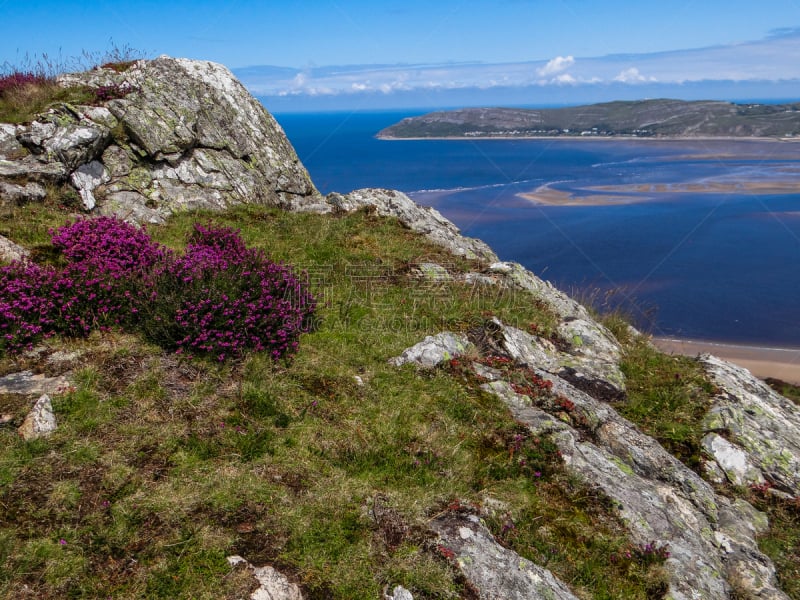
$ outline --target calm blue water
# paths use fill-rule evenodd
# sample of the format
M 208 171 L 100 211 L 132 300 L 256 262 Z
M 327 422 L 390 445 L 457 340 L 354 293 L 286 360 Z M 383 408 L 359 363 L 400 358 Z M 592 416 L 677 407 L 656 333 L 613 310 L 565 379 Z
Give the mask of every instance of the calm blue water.
M 503 259 L 518 261 L 568 292 L 580 295 L 596 289 L 595 296 L 626 307 L 653 334 L 774 346 L 800 348 L 800 143 L 664 142 L 509 140 L 454 140 L 380 141 L 373 137 L 378 130 L 412 113 L 344 113 L 276 115 L 322 193 L 369 187 L 395 188 L 410 194 L 418 203 L 435 206 L 467 234 L 487 241 Z M 554 206 L 535 204 L 516 195 L 546 184 L 579 197 L 595 197 L 599 192 L 584 189 L 591 186 L 629 184 L 736 184 L 793 181 L 797 194 L 755 194 L 746 189 L 717 188 L 717 193 L 653 193 L 627 189 L 606 205 Z

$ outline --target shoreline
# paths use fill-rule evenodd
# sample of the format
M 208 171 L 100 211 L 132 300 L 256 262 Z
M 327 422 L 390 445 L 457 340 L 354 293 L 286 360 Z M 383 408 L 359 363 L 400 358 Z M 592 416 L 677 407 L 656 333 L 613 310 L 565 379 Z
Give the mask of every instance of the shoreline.
M 715 141 L 726 142 L 738 141 L 743 142 L 748 142 L 800 143 L 800 137 L 753 137 L 721 136 L 700 136 L 696 137 L 674 136 L 643 137 L 629 136 L 547 136 L 543 135 L 537 136 L 450 136 L 402 137 L 383 135 L 374 135 L 375 139 L 385 141 L 413 141 L 436 140 L 452 141 L 456 140 L 532 140 L 555 141 L 589 141 L 593 142 L 610 141 L 679 142 L 711 142 Z
M 655 337 L 651 341 L 659 350 L 668 354 L 675 354 L 693 357 L 705 353 L 709 353 L 748 369 L 757 377 L 762 379 L 772 377 L 796 385 L 800 385 L 800 348 L 778 348 L 702 340 L 667 338 L 669 337 Z

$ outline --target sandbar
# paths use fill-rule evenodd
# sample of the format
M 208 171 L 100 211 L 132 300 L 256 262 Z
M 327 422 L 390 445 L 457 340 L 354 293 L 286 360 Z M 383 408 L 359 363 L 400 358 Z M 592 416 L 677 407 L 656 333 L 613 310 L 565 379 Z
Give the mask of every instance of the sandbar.
M 555 182 L 542 185 L 530 192 L 519 193 L 518 196 L 538 204 L 566 206 L 588 206 L 630 204 L 652 201 L 654 197 L 646 194 L 717 194 L 728 193 L 758 195 L 787 195 L 800 194 L 800 179 L 776 179 L 774 180 L 740 181 L 710 181 L 666 183 L 646 183 L 590 186 L 578 188 L 573 191 L 558 190 L 551 187 Z M 588 193 L 577 195 L 575 191 Z
M 756 195 L 769 195 L 796 194 L 800 193 L 800 180 L 766 180 L 762 181 L 741 181 L 737 182 L 715 181 L 671 183 L 649 183 L 591 186 L 583 189 L 594 191 L 624 193 L 746 193 Z
M 800 386 L 800 348 L 775 348 L 696 340 L 657 337 L 652 340 L 653 344 L 663 352 L 695 357 L 699 354 L 709 353 L 734 363 L 747 369 L 760 378 L 776 378 Z
M 629 195 L 625 195 L 609 193 L 590 194 L 577 196 L 571 192 L 553 189 L 549 183 L 540 186 L 531 192 L 518 193 L 517 196 L 538 204 L 558 206 L 593 206 L 627 204 L 638 203 L 653 199 L 645 196 L 633 195 L 636 191 L 631 191 Z M 606 190 L 598 189 L 602 186 L 597 186 L 596 191 L 605 192 Z M 596 188 L 584 188 L 593 190 Z M 624 193 L 625 190 L 618 190 Z

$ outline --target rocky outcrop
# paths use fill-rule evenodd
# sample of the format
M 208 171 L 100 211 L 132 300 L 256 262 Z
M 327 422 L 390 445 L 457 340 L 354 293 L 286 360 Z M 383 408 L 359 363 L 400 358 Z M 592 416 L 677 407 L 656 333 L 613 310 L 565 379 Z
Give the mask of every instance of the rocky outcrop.
M 546 598 L 554 600 L 577 600 L 564 583 L 560 581 L 550 572 L 500 545 L 477 516 L 447 513 L 430 522 L 431 529 L 438 534 L 440 551 L 450 557 L 462 572 L 471 588 L 478 591 L 482 600 L 522 600 L 534 598 Z
M 149 61 L 140 61 L 122 73 L 105 68 L 61 77 L 61 85 L 85 85 L 113 98 L 96 106 L 57 105 L 31 123 L 17 127 L 5 125 L 0 130 L 0 180 L 6 187 L 0 189 L 5 203 L 29 201 L 40 192 L 29 185 L 33 182 L 62 183 L 69 180 L 80 194 L 84 209 L 121 216 L 132 220 L 158 222 L 173 211 L 195 208 L 220 209 L 247 202 L 299 208 L 320 202 L 320 197 L 277 122 L 225 67 L 210 62 L 164 57 Z
M 354 191 L 346 195 L 335 193 L 329 194 L 326 198 L 329 210 L 339 212 L 352 212 L 364 208 L 368 208 L 383 216 L 396 218 L 409 229 L 424 235 L 432 242 L 446 248 L 454 255 L 491 262 L 498 261 L 497 256 L 486 243 L 480 240 L 462 236 L 456 226 L 433 208 L 419 206 L 405 194 L 394 190 L 376 189 L 364 189 Z
M 670 454 L 659 444 L 617 413 L 609 404 L 595 397 L 604 395 L 595 389 L 587 393 L 574 385 L 574 372 L 559 366 L 559 354 L 550 343 L 494 320 L 488 323 L 483 339 L 493 341 L 476 344 L 488 355 L 501 354 L 512 359 L 516 366 L 532 371 L 540 380 L 550 382 L 546 400 L 520 392 L 505 377 L 503 372 L 476 362 L 473 366 L 475 373 L 484 380 L 483 389 L 501 399 L 516 419 L 536 435 L 549 435 L 556 443 L 568 470 L 601 491 L 609 498 L 627 527 L 633 544 L 643 547 L 647 544 L 668 547 L 671 556 L 665 561 L 670 597 L 676 600 L 699 598 L 726 600 L 734 592 L 761 598 L 786 598 L 777 585 L 772 562 L 757 549 L 756 536 L 766 528 L 766 518 L 745 502 L 730 500 L 715 493 L 708 483 Z M 445 333 L 431 337 L 406 351 L 393 363 L 415 362 L 420 367 L 430 367 L 437 354 L 437 340 L 460 339 L 453 334 Z M 585 369 L 580 361 L 588 361 L 586 371 L 593 370 L 600 355 L 610 364 L 618 361 L 619 349 L 610 337 L 594 344 L 597 349 L 584 355 L 571 355 L 578 369 Z M 441 362 L 453 357 L 456 345 L 451 343 L 446 350 L 438 353 Z M 494 567 L 483 567 L 492 572 L 484 577 L 497 577 Z M 475 359 L 474 351 L 466 359 Z
M 714 460 L 708 464 L 711 479 L 726 480 L 736 485 L 768 484 L 778 491 L 800 497 L 800 411 L 796 405 L 776 392 L 745 369 L 706 353 L 699 360 L 718 389 L 713 405 L 704 422 L 705 435 L 703 442 L 707 452 Z

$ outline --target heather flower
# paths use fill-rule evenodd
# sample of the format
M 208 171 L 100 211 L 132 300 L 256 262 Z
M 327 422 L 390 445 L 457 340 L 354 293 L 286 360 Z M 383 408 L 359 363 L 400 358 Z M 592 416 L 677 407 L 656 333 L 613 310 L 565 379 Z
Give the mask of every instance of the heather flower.
M 145 230 L 112 217 L 100 217 L 91 219 L 82 219 L 63 226 L 51 234 L 51 241 L 71 263 L 79 263 L 102 270 L 115 278 L 123 277 L 133 272 L 139 272 L 149 269 L 166 258 L 168 251 L 151 240 Z
M 18 72 L 14 72 L 0 76 L 0 98 L 4 95 L 6 91 L 13 89 L 21 88 L 28 85 L 40 85 L 47 82 L 48 78 L 43 75 L 30 72 Z
M 53 319 L 57 311 L 57 306 L 50 293 L 56 273 L 53 268 L 40 266 L 27 261 L 18 261 L 0 268 L 0 349 L 19 350 L 32 347 L 33 342 L 43 337 L 54 334 Z
M 17 350 L 31 346 L 35 340 L 57 333 L 84 337 L 97 327 L 119 326 L 138 329 L 156 342 L 182 353 L 209 355 L 220 361 L 241 355 L 245 350 L 268 351 L 275 360 L 296 351 L 300 334 L 308 329 L 316 303 L 305 281 L 287 266 L 271 262 L 262 251 L 247 248 L 236 230 L 197 225 L 181 258 L 152 241 L 145 231 L 110 216 L 71 222 L 52 233 L 52 241 L 67 261 L 60 270 L 22 261 L 0 269 L 0 349 Z
M 237 231 L 229 228 L 215 228 L 196 225 L 184 256 L 174 259 L 153 280 L 154 293 L 144 309 L 150 315 L 144 321 L 146 334 L 156 341 L 181 352 L 213 356 L 220 361 L 240 355 L 246 350 L 268 351 L 274 359 L 293 354 L 297 347 L 300 334 L 308 329 L 315 302 L 306 285 L 289 267 L 271 262 L 262 251 L 246 248 Z

